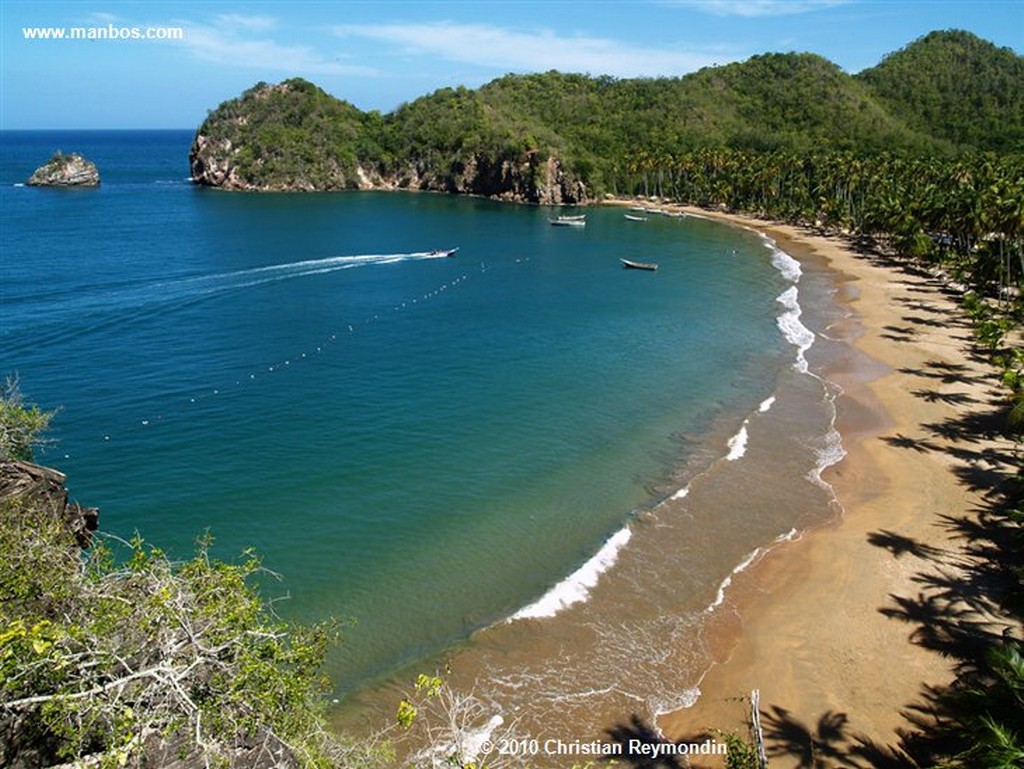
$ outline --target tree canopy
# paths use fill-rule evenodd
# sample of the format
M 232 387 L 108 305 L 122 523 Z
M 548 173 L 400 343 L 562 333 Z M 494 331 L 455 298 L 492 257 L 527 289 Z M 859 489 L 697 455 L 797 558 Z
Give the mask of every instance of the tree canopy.
M 934 32 L 891 55 L 875 67 L 853 77 L 820 56 L 807 53 L 769 53 L 723 67 L 709 67 L 684 77 L 627 79 L 556 72 L 503 76 L 477 89 L 444 88 L 403 105 L 390 114 L 365 113 L 299 78 L 273 86 L 261 83 L 213 111 L 199 129 L 193 157 L 212 151 L 239 181 L 256 189 L 336 189 L 359 186 L 369 177 L 389 185 L 498 195 L 490 180 L 461 179 L 467 168 L 508 166 L 527 169 L 555 157 L 563 174 L 578 179 L 591 199 L 621 184 L 624 158 L 642 153 L 655 156 L 706 147 L 806 152 L 832 150 L 872 153 L 882 150 L 949 156 L 971 151 L 1024 152 L 1024 59 L 1008 49 L 999 49 L 967 32 Z M 522 200 L 540 197 L 520 190 Z
M 857 76 L 895 116 L 911 127 L 955 144 L 996 151 L 1023 151 L 1024 144 L 1024 59 L 1007 48 L 999 48 L 964 31 L 937 31 L 929 34 L 887 57 L 877 66 L 862 72 Z

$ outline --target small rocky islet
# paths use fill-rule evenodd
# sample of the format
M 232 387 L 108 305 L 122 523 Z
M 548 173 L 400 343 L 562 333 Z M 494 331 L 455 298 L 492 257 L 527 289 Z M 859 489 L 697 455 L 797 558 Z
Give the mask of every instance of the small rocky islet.
M 27 185 L 50 187 L 95 187 L 100 185 L 100 178 L 98 170 L 95 164 L 77 153 L 65 154 L 58 150 L 49 161 L 35 170 L 27 181 Z

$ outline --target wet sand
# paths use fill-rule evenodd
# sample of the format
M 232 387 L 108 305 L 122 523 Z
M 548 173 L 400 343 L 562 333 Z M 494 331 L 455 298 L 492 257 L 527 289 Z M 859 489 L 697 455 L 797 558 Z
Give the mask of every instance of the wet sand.
M 1007 471 L 1010 442 L 965 428 L 997 418 L 999 399 L 997 376 L 991 366 L 973 357 L 971 331 L 951 294 L 938 279 L 895 262 L 853 252 L 844 241 L 761 220 L 682 209 L 765 232 L 795 258 L 822 257 L 837 274 L 839 297 L 853 308 L 852 322 L 831 331 L 853 343 L 850 359 L 827 374 L 845 390 L 837 401 L 837 423 L 848 456 L 825 473 L 844 511 L 839 519 L 780 547 L 734 580 L 728 599 L 741 620 L 700 685 L 702 694 L 695 706 L 662 716 L 657 725 L 673 741 L 713 727 L 745 733 L 746 695 L 757 688 L 772 767 L 836 766 L 863 754 L 864 745 L 885 750 L 898 744 L 899 730 L 910 727 L 902 711 L 920 700 L 925 687 L 945 685 L 953 679 L 952 661 L 920 646 L 911 635 L 917 626 L 901 614 L 899 600 L 922 596 L 921 574 L 942 572 L 955 577 L 964 546 L 942 517 L 977 514 L 984 490 L 970 478 L 996 477 Z

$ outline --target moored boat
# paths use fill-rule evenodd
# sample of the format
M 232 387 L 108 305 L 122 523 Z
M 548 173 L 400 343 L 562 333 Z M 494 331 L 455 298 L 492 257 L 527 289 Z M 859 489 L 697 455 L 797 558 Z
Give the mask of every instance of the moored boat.
M 586 223 L 585 219 L 579 218 L 580 219 L 574 218 L 570 219 L 559 217 L 555 219 L 549 219 L 549 223 L 555 226 L 563 226 L 584 227 Z
M 638 262 L 622 258 L 621 261 L 625 269 L 634 269 L 650 271 L 655 271 L 659 268 L 657 263 L 650 263 Z

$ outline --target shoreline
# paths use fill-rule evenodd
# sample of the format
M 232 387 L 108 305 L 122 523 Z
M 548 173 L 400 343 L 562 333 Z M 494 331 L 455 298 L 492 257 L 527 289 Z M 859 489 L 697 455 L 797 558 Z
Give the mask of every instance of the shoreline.
M 803 276 L 814 302 L 798 304 L 796 286 L 802 273 L 796 261 L 767 239 L 748 233 L 739 237 L 714 223 L 701 229 L 746 242 L 750 257 L 772 271 L 746 287 L 754 290 L 765 285 L 764 301 L 771 311 L 770 336 L 781 334 L 777 372 L 751 402 L 734 411 L 724 411 L 694 434 L 702 449 L 681 465 L 678 459 L 649 495 L 581 566 L 539 595 L 437 655 L 354 693 L 339 711 L 338 724 L 352 723 L 371 711 L 386 718 L 403 685 L 421 669 L 442 669 L 453 691 L 473 693 L 524 734 L 540 738 L 601 739 L 612 723 L 625 723 L 632 712 L 652 724 L 657 715 L 692 702 L 701 675 L 719 655 L 720 641 L 735 625 L 731 596 L 733 582 L 768 551 L 791 540 L 807 525 L 836 515 L 830 487 L 820 482 L 820 473 L 833 462 L 830 437 L 834 430 L 834 388 L 806 367 L 812 334 L 799 320 L 802 309 L 818 329 L 838 316 L 829 292 L 831 273 L 820 263 Z M 738 509 L 734 494 L 748 494 L 753 501 L 773 483 L 766 500 Z M 777 438 L 778 430 L 787 430 L 782 443 Z M 673 639 L 690 640 L 681 648 Z M 661 577 L 651 577 L 654 563 Z M 684 569 L 684 580 L 672 578 Z M 782 476 L 794 482 L 775 483 Z
M 798 261 L 821 259 L 834 274 L 836 301 L 852 309 L 851 319 L 834 330 L 853 354 L 826 375 L 843 389 L 836 401 L 836 424 L 847 455 L 823 473 L 843 511 L 837 519 L 806 531 L 795 541 L 781 543 L 732 579 L 728 599 L 738 615 L 736 630 L 721 641 L 720 657 L 703 676 L 695 705 L 660 716 L 657 725 L 669 740 L 682 740 L 715 728 L 745 734 L 748 707 L 742 700 L 757 688 L 771 767 L 806 766 L 811 756 L 829 766 L 867 746 L 888 750 L 900 745 L 900 732 L 913 726 L 903 715 L 930 688 L 952 682 L 954 662 L 915 642 L 909 617 L 898 617 L 899 598 L 921 596 L 920 572 L 957 573 L 964 544 L 939 517 L 975 514 L 985 493 L 962 480 L 964 471 L 1005 455 L 1009 440 L 939 433 L 934 426 L 993 412 L 993 392 L 998 383 L 994 368 L 971 357 L 972 333 L 959 308 L 934 278 L 854 252 L 847 243 L 791 225 L 677 205 L 651 207 L 716 220 L 764 233 Z M 970 442 L 970 452 L 957 451 L 958 445 Z
M 952 680 L 955 661 L 939 655 L 922 640 L 914 607 L 930 589 L 921 576 L 958 580 L 967 545 L 950 522 L 955 517 L 976 518 L 986 488 L 969 478 L 1006 470 L 996 464 L 1013 453 L 1010 441 L 983 436 L 979 421 L 994 417 L 1003 399 L 994 369 L 972 356 L 973 334 L 963 314 L 938 279 L 906 263 L 857 252 L 844 240 L 776 222 L 667 204 L 649 208 L 719 221 L 762 235 L 813 275 L 817 288 L 835 291 L 828 301 L 846 313 L 826 313 L 831 322 L 817 331 L 812 375 L 835 391 L 833 428 L 841 436 L 844 458 L 825 467 L 819 478 L 830 494 L 830 514 L 749 553 L 721 584 L 713 604 L 714 621 L 695 636 L 681 627 L 663 633 L 658 623 L 636 625 L 628 635 L 643 643 L 650 628 L 659 628 L 657 669 L 637 668 L 627 680 L 613 664 L 621 644 L 604 645 L 594 628 L 623 626 L 622 617 L 600 613 L 622 600 L 613 580 L 598 580 L 591 599 L 565 609 L 566 619 L 538 634 L 532 624 L 503 622 L 474 633 L 469 642 L 444 654 L 445 677 L 455 691 L 473 692 L 484 679 L 491 684 L 479 696 L 499 713 L 542 737 L 575 733 L 582 739 L 605 739 L 628 712 L 653 711 L 645 723 L 672 741 L 699 742 L 719 730 L 745 735 L 749 693 L 757 688 L 771 767 L 847 766 L 866 757 L 891 760 L 900 753 L 902 734 L 916 726 L 905 717 L 915 704 L 928 704 L 929 687 L 943 687 Z M 349 716 L 384 712 L 401 697 L 395 681 L 352 699 Z M 675 602 L 657 600 L 679 587 L 672 578 L 644 599 L 672 626 Z M 562 720 L 531 722 L 524 704 L 557 706 Z M 704 654 L 702 673 L 682 690 L 674 676 Z M 657 518 L 639 517 L 635 537 L 664 536 L 646 526 Z M 499 699 L 539 684 L 526 702 L 517 693 L 507 714 Z M 580 666 L 575 678 L 561 681 L 557 674 L 569 661 Z M 747 490 L 783 505 L 767 486 Z M 473 733 L 486 738 L 495 727 L 482 721 Z M 762 432 L 761 451 L 782 445 Z M 663 704 L 655 702 L 663 691 L 674 692 Z M 640 201 L 613 201 L 611 205 L 635 205 Z M 641 550 L 649 559 L 663 550 Z M 662 504 L 687 496 L 678 492 Z

